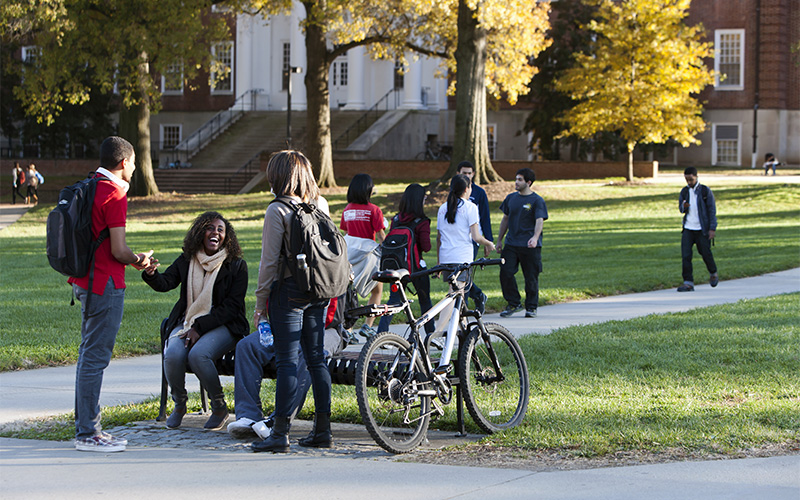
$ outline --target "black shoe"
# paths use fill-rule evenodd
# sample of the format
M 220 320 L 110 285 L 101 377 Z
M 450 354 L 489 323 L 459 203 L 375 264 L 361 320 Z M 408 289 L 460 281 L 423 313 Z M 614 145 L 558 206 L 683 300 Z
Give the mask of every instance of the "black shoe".
M 500 314 L 501 317 L 509 317 L 514 314 L 521 311 L 524 308 L 520 305 L 514 306 L 509 305 Z
M 204 429 L 213 431 L 220 430 L 224 427 L 228 419 L 229 413 L 226 406 L 223 406 L 217 409 L 212 409 L 212 413 L 211 415 L 204 425 Z
M 537 316 L 537 309 L 528 309 L 530 310 L 526 310 L 525 317 L 528 318 L 536 318 Z
M 479 297 L 474 299 L 475 305 L 475 310 L 479 312 L 482 316 L 485 312 L 485 308 L 486 302 L 488 298 L 486 294 L 482 292 Z
M 689 283 L 685 283 L 681 285 L 677 288 L 678 293 L 679 292 L 685 292 L 694 291 L 694 285 Z
M 711 287 L 715 287 L 718 285 L 719 281 L 718 273 L 713 273 L 710 277 L 709 282 L 711 286 Z
M 186 405 L 184 404 L 182 405 L 176 404 L 174 409 L 166 421 L 166 427 L 172 429 L 176 429 L 180 427 L 183 418 L 187 411 Z
M 325 448 L 331 448 L 333 444 L 332 435 L 330 425 L 330 413 L 315 413 L 314 427 L 307 437 L 303 438 L 298 441 L 299 445 L 304 447 Z
M 285 453 L 289 451 L 290 445 L 288 435 L 290 423 L 288 417 L 275 417 L 271 433 L 267 438 L 261 441 L 255 442 L 251 445 L 252 452 L 262 452 Z

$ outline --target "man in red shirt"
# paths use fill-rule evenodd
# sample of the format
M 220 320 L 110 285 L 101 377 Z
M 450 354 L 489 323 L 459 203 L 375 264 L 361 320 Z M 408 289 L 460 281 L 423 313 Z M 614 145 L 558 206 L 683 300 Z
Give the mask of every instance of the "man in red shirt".
M 100 166 L 95 173 L 100 180 L 97 185 L 92 214 L 93 235 L 96 239 L 103 229 L 109 227 L 109 235 L 98 248 L 95 254 L 92 290 L 89 292 L 89 273 L 81 278 L 70 278 L 73 289 L 81 304 L 82 316 L 81 333 L 82 339 L 79 349 L 76 378 L 76 395 L 75 418 L 76 432 L 75 447 L 80 451 L 115 452 L 125 450 L 127 440 L 114 437 L 102 431 L 99 398 L 104 369 L 108 366 L 122 318 L 125 287 L 125 266 L 130 263 L 137 269 L 142 270 L 150 264 L 153 251 L 136 254 L 126 244 L 127 191 L 135 168 L 135 153 L 132 145 L 124 139 L 114 136 L 104 139 L 100 149 Z

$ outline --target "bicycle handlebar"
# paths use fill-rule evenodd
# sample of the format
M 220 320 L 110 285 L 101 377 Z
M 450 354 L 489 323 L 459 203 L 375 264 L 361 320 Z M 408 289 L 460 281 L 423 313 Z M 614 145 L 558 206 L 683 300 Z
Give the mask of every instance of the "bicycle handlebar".
M 439 264 L 431 268 L 412 273 L 407 276 L 409 280 L 443 271 L 450 271 L 452 275 L 459 273 L 472 267 L 483 267 L 489 265 L 500 265 L 504 263 L 504 258 L 494 259 L 482 258 L 470 263 L 456 264 Z

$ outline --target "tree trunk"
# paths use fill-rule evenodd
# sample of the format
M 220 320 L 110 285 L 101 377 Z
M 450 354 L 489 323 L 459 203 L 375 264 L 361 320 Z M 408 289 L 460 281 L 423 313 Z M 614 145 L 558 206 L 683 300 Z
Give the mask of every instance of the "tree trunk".
M 306 88 L 307 104 L 307 155 L 312 164 L 317 182 L 320 187 L 335 187 L 336 183 L 333 170 L 330 119 L 329 84 L 328 80 L 330 65 L 327 57 L 328 53 L 325 27 L 310 21 L 306 27 L 306 34 L 305 38 L 307 58 L 307 68 L 304 80 Z M 316 3 L 304 2 L 307 19 L 312 20 L 318 17 L 314 11 Z
M 138 96 L 139 103 L 130 108 L 120 108 L 120 135 L 131 143 L 134 147 L 136 158 L 136 169 L 134 173 L 129 194 L 140 196 L 147 196 L 160 193 L 154 178 L 151 155 L 150 120 L 150 107 L 149 98 L 144 92 L 140 92 Z M 148 65 L 144 63 L 139 66 L 139 79 L 148 78 Z
M 467 6 L 466 0 L 459 0 L 458 15 L 458 43 L 455 55 L 457 68 L 456 83 L 456 108 L 454 150 L 450 166 L 441 180 L 447 183 L 454 173 L 459 162 L 466 160 L 471 161 L 475 167 L 475 181 L 479 183 L 493 182 L 502 180 L 492 166 L 488 149 L 485 76 L 487 33 L 479 25 L 474 11 Z
M 631 182 L 634 180 L 633 161 L 633 153 L 635 146 L 635 142 L 628 142 L 627 146 L 628 150 L 628 160 L 627 177 L 627 181 Z

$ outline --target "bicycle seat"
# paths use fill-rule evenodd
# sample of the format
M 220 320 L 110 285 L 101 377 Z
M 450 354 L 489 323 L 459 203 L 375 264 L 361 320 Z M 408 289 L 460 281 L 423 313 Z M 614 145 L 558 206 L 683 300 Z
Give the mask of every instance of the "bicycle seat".
M 386 283 L 392 283 L 401 281 L 404 278 L 410 274 L 406 269 L 400 269 L 398 270 L 387 270 L 379 271 L 373 274 L 372 279 L 379 282 Z

